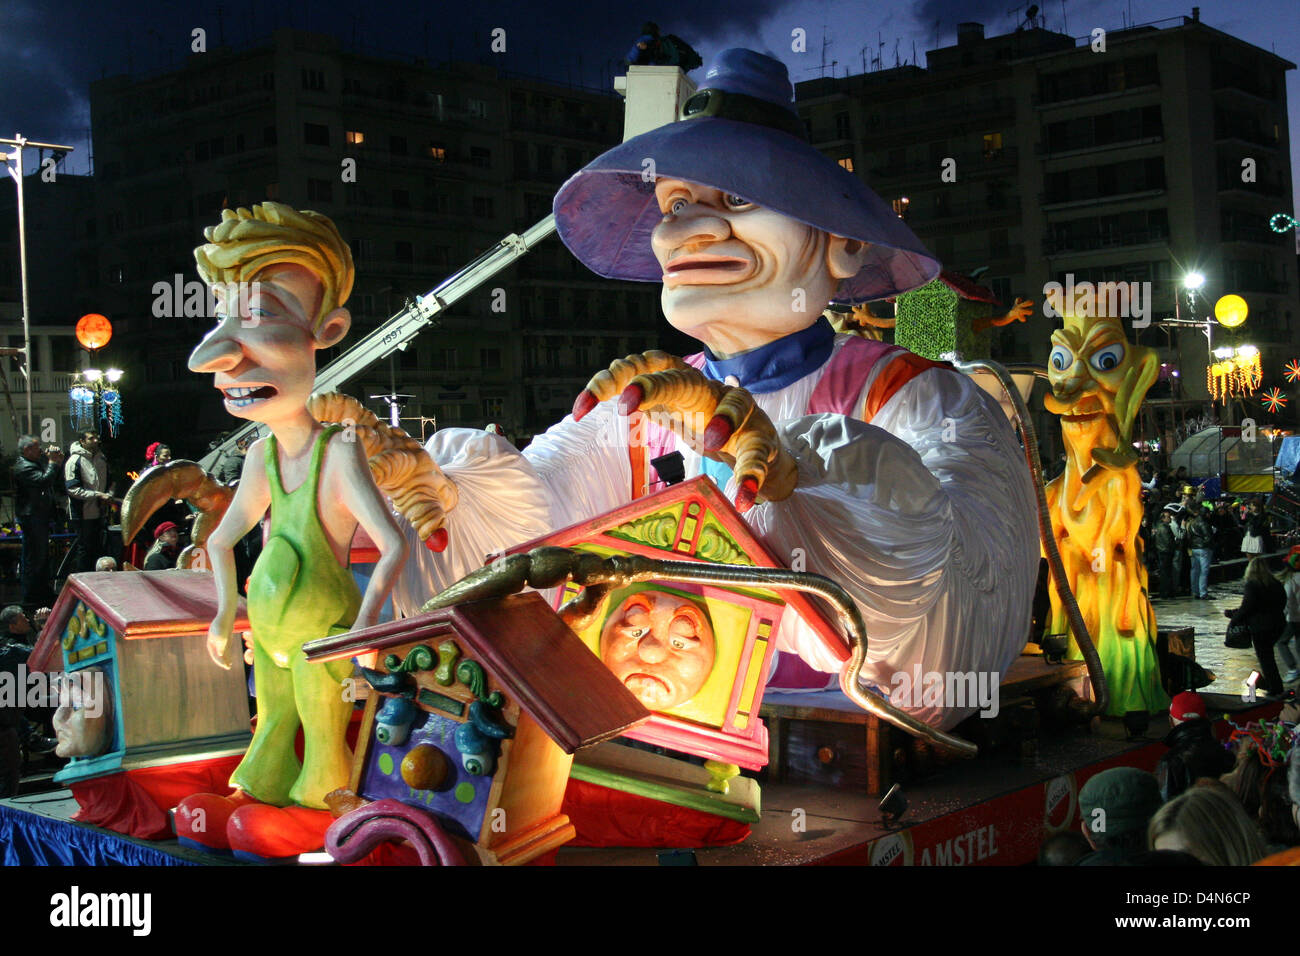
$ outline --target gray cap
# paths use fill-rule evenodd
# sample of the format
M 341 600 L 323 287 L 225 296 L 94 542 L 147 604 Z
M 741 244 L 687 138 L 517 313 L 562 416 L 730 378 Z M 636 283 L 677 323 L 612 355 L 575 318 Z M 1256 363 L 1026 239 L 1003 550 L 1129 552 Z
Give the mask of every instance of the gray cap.
M 1091 829 L 1094 809 L 1103 809 L 1105 823 L 1095 831 L 1100 835 L 1113 836 L 1146 826 L 1162 803 L 1158 784 L 1154 774 L 1131 767 L 1116 767 L 1101 772 L 1090 778 L 1079 793 L 1079 804 L 1084 823 Z

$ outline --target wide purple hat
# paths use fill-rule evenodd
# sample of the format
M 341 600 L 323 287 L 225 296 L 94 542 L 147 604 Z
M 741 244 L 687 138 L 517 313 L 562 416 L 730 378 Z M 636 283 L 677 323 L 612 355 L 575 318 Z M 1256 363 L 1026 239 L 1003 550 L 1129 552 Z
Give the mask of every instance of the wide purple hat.
M 939 274 L 940 264 L 891 208 L 855 176 L 808 144 L 804 127 L 793 106 L 793 91 L 785 65 L 779 61 L 751 50 L 735 48 L 721 52 L 705 74 L 703 87 L 683 105 L 681 120 L 647 132 L 605 152 L 569 179 L 556 194 L 554 205 L 558 234 L 566 246 L 592 271 L 604 277 L 640 281 L 662 281 L 662 269 L 651 248 L 651 233 L 663 218 L 654 195 L 654 182 L 643 179 L 647 158 L 654 161 L 654 176 L 685 180 L 732 193 L 821 230 L 872 244 L 867 260 L 858 274 L 841 282 L 836 298 L 847 302 L 883 299 L 924 285 Z

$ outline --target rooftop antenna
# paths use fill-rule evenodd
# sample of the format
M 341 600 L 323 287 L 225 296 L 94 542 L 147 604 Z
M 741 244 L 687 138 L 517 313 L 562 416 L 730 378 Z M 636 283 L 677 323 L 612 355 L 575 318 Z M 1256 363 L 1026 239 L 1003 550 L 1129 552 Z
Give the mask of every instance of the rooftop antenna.
M 1066 15 L 1066 0 L 1061 0 L 1062 16 L 1062 33 L 1068 35 L 1068 21 Z
M 899 47 L 900 39 L 896 38 L 894 50 L 895 68 L 897 68 L 900 66 L 899 57 Z

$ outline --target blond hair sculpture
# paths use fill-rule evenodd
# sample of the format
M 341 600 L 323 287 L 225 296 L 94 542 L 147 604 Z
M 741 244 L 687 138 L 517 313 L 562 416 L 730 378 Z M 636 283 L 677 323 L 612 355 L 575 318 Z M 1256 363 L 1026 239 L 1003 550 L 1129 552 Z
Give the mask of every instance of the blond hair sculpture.
M 282 203 L 266 202 L 249 208 L 223 209 L 221 223 L 204 229 L 206 243 L 194 249 L 199 276 L 208 284 L 252 281 L 260 271 L 272 265 L 289 263 L 305 267 L 320 279 L 323 292 L 322 302 L 313 322 L 314 331 L 326 315 L 345 304 L 353 288 L 355 272 L 350 250 L 329 218 L 312 210 L 298 211 Z

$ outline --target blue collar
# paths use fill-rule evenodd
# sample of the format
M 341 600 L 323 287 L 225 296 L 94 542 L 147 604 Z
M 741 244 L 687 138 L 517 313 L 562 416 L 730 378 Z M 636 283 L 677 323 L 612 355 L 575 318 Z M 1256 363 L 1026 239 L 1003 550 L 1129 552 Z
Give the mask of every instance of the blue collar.
M 761 394 L 779 391 L 818 369 L 831 357 L 836 333 L 824 315 L 811 326 L 755 349 L 724 359 L 716 358 L 708 348 L 704 349 L 705 362 L 703 371 L 711 378 L 721 381 L 732 375 L 750 393 Z

